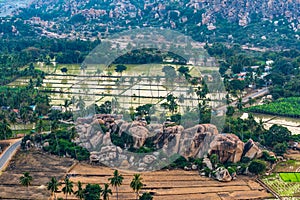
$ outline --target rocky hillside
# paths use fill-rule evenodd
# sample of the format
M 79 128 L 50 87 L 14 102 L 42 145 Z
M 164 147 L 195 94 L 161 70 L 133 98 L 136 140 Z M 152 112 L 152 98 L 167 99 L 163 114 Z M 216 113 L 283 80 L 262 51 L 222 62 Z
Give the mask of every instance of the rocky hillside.
M 161 169 L 173 161 L 174 155 L 180 155 L 186 158 L 202 158 L 208 155 L 216 154 L 222 163 L 230 162 L 235 163 L 240 161 L 244 157 L 251 159 L 262 157 L 262 150 L 251 139 L 245 143 L 240 140 L 235 134 L 220 134 L 215 126 L 211 124 L 200 124 L 190 128 L 185 129 L 182 125 L 177 125 L 172 122 L 166 122 L 163 124 L 148 124 L 144 121 L 139 121 L 127 122 L 121 119 L 123 116 L 114 115 L 98 114 L 93 117 L 85 118 L 78 118 L 76 127 L 78 132 L 78 138 L 74 141 L 91 152 L 90 160 L 93 162 L 99 162 L 108 166 L 141 171 L 154 170 Z M 148 152 L 141 152 L 140 149 L 153 149 Z
M 230 1 L 222 0 L 213 1 L 209 0 L 172 0 L 168 1 L 158 0 L 147 0 L 143 1 L 131 0 L 71 0 L 67 1 L 63 0 L 34 0 L 31 5 L 24 8 L 17 9 L 12 13 L 13 19 L 2 19 L 2 24 L 7 26 L 1 30 L 3 36 L 7 35 L 44 35 L 48 37 L 80 39 L 103 37 L 110 33 L 141 27 L 161 27 L 175 29 L 192 36 L 195 40 L 206 42 L 222 41 L 248 43 L 258 45 L 266 45 L 268 40 L 272 41 L 273 46 L 275 37 L 279 44 L 284 43 L 280 40 L 293 44 L 299 40 L 298 30 L 300 29 L 300 2 L 296 0 L 285 1 L 281 0 L 257 0 L 253 1 L 245 0 L 234 0 Z M 30 31 L 24 31 L 19 29 L 30 29 Z

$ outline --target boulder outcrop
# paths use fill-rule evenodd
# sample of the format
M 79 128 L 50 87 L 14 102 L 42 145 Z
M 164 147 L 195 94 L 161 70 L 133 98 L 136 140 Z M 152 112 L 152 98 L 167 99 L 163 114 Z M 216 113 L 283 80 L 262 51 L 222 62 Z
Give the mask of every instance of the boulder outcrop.
M 260 149 L 259 148 L 257 144 L 251 139 L 249 139 L 245 144 L 243 155 L 244 156 L 250 158 L 250 159 L 259 158 L 262 156 L 262 150 Z
M 151 124 L 147 125 L 144 121 L 125 122 L 120 115 L 97 115 L 86 119 L 80 118 L 77 122 L 76 126 L 79 137 L 74 141 L 86 148 L 91 152 L 90 162 L 100 162 L 105 165 L 121 167 L 128 169 L 133 169 L 141 171 L 150 170 L 167 165 L 173 155 L 177 154 L 185 157 L 202 158 L 216 153 L 221 163 L 230 162 L 239 162 L 243 156 L 253 159 L 260 157 L 262 153 L 257 144 L 250 140 L 244 144 L 235 134 L 220 134 L 216 126 L 211 124 L 199 124 L 187 129 L 180 125 L 169 122 L 162 124 Z M 154 152 L 143 154 L 134 153 L 128 150 L 131 148 L 139 149 L 144 146 L 147 139 L 150 139 L 153 144 L 156 148 Z M 124 148 L 114 145 L 112 139 L 112 134 L 115 134 L 114 138 L 117 136 L 122 139 L 123 134 L 128 134 L 133 139 L 124 140 Z M 227 177 L 223 176 L 222 180 L 227 182 Z

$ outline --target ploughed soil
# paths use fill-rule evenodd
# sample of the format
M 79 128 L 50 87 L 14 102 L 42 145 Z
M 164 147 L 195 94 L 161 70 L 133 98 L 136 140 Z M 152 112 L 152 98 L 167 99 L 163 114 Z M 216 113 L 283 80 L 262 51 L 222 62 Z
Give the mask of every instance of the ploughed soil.
M 172 171 L 163 170 L 163 171 L 141 173 L 142 181 L 144 186 L 140 193 L 149 192 L 153 194 L 155 200 L 197 200 L 201 199 L 210 200 L 208 199 L 216 200 L 249 199 L 261 199 L 272 198 L 272 195 L 251 178 L 244 176 L 239 176 L 236 180 L 229 182 L 219 182 L 206 177 L 200 176 L 197 171 L 170 170 Z M 94 166 L 86 164 L 80 163 L 73 168 L 69 173 L 71 180 L 75 183 L 81 181 L 84 185 L 88 183 L 96 183 L 103 187 L 104 183 L 108 183 L 108 178 L 112 176 L 114 170 L 106 167 Z M 124 178 L 123 184 L 119 187 L 119 199 L 125 200 L 129 200 L 135 199 L 135 195 L 129 185 L 133 177 L 134 172 L 120 171 Z M 111 199 L 116 199 L 115 188 L 111 188 L 113 192 Z M 65 197 L 61 192 L 57 197 Z M 77 199 L 73 196 L 69 196 L 68 199 Z M 73 189 L 76 190 L 76 185 Z
M 66 158 L 62 158 L 44 153 L 40 151 L 33 150 L 25 152 L 20 151 L 14 156 L 8 167 L 0 177 L 0 199 L 30 199 L 43 200 L 49 199 L 51 195 L 45 186 L 52 176 L 61 181 L 67 173 L 74 183 L 74 191 L 76 191 L 76 182 L 81 181 L 85 185 L 88 183 L 96 183 L 103 187 L 104 183 L 108 183 L 108 178 L 112 176 L 114 170 L 106 167 L 94 166 L 84 163 L 80 163 L 74 166 L 75 162 L 71 159 Z M 243 176 L 239 176 L 236 180 L 229 182 L 219 182 L 206 177 L 200 176 L 197 171 L 170 170 L 172 171 L 162 171 L 141 173 L 142 179 L 144 186 L 140 193 L 147 192 L 154 194 L 154 200 L 197 200 L 202 199 L 209 200 L 256 199 L 261 199 L 272 198 L 272 195 L 251 178 Z M 135 199 L 135 195 L 129 185 L 133 177 L 134 172 L 120 171 L 124 178 L 123 184 L 119 187 L 119 199 L 124 200 Z M 27 188 L 20 185 L 19 179 L 24 172 L 29 172 L 33 178 L 32 184 Z M 65 196 L 61 191 L 61 186 L 56 196 L 65 198 Z M 116 195 L 115 188 L 111 188 L 113 192 L 111 199 L 116 199 Z M 67 199 L 76 199 L 74 195 L 70 195 Z
M 75 162 L 71 159 L 66 158 L 62 158 L 52 155 L 47 154 L 40 151 L 35 150 L 31 150 L 26 152 L 22 151 L 18 151 L 11 161 L 7 168 L 0 177 L 0 199 L 30 199 L 43 200 L 49 199 L 50 193 L 46 187 L 47 182 L 52 178 L 50 177 L 55 177 L 58 179 L 62 179 L 70 168 Z M 20 185 L 19 180 L 24 172 L 29 172 L 33 179 L 31 185 L 27 188 Z

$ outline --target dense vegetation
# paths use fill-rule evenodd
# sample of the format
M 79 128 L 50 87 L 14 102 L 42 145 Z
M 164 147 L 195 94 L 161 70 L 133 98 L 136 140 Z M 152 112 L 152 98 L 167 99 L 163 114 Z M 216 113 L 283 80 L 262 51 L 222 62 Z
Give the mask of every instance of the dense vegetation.
M 73 140 L 76 135 L 74 134 L 76 134 L 74 129 L 70 129 L 69 131 L 64 130 L 60 130 L 54 131 L 48 134 L 42 134 L 28 135 L 23 138 L 21 146 L 23 150 L 31 147 L 30 143 L 27 143 L 27 141 L 30 141 L 37 146 L 42 146 L 44 151 L 48 152 L 52 154 L 62 156 L 66 156 L 66 155 L 72 158 L 74 158 L 80 161 L 83 160 L 88 160 L 89 158 L 90 153 L 86 149 L 76 145 L 76 144 L 71 141 Z
M 292 97 L 288 98 L 282 98 L 278 99 L 275 101 L 268 104 L 266 104 L 255 106 L 248 108 L 244 109 L 247 111 L 258 113 L 269 114 L 273 115 L 277 115 L 289 117 L 295 117 L 299 118 L 300 116 L 300 106 L 299 108 L 300 102 L 300 97 Z
M 276 154 L 281 155 L 287 150 L 288 145 L 288 141 L 292 140 L 299 141 L 299 137 L 292 137 L 291 132 L 287 128 L 277 125 L 272 125 L 269 130 L 265 129 L 262 121 L 258 122 L 255 121 L 253 115 L 249 114 L 249 116 L 247 119 L 233 118 L 231 117 L 226 120 L 225 126 L 223 131 L 227 133 L 233 133 L 237 135 L 241 140 L 245 142 L 250 139 L 252 139 L 257 142 L 265 146 L 275 152 Z
M 39 39 L 29 38 L 27 39 L 18 39 L 0 40 L 0 85 L 4 85 L 9 83 L 19 77 L 30 76 L 43 78 L 45 76 L 42 72 L 35 70 L 33 64 L 27 67 L 30 63 L 35 62 L 43 62 L 47 65 L 52 65 L 54 60 L 59 63 L 81 63 L 85 57 L 100 41 L 88 42 L 90 41 L 73 40 L 75 41 L 70 40 L 46 39 L 47 38 Z

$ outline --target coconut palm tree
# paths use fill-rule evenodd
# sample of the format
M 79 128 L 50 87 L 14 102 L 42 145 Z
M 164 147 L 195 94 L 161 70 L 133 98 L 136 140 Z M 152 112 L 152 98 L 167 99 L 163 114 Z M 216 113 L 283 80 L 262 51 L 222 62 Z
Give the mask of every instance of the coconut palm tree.
M 187 91 L 187 95 L 190 95 L 190 97 L 192 104 L 192 108 L 193 106 L 193 98 L 192 100 L 194 93 L 193 95 L 194 91 L 194 88 L 191 86 L 190 86 Z
M 82 111 L 83 111 L 85 107 L 85 103 L 82 97 L 83 96 L 79 96 L 79 98 L 77 102 L 76 108 L 78 108 Z
M 160 100 L 159 96 L 160 98 L 159 91 L 159 84 L 161 80 L 160 76 L 158 74 L 155 78 L 155 81 L 157 84 L 158 97 Z
M 70 101 L 72 105 L 72 109 L 74 109 L 75 103 L 76 105 L 77 99 L 73 96 L 72 96 Z
M 14 112 L 10 112 L 9 116 L 9 120 L 13 125 L 15 129 L 15 125 L 17 121 L 17 114 Z
M 112 195 L 112 192 L 110 188 L 109 190 L 109 184 L 105 183 L 104 186 L 104 188 L 101 193 L 101 196 L 103 196 L 103 200 L 109 200 L 109 195 Z
M 58 191 L 58 187 L 62 184 L 60 183 L 59 183 L 55 177 L 50 178 L 52 179 L 47 183 L 47 189 L 51 191 L 51 195 L 54 195 L 54 199 L 56 199 L 56 192 Z
M 237 108 L 241 111 L 243 107 L 243 104 L 241 96 L 239 99 L 238 97 L 238 102 L 236 104 Z
M 142 188 L 143 186 L 142 179 L 140 175 L 141 174 L 134 174 L 134 177 L 130 184 L 130 186 L 136 194 L 137 199 L 136 197 L 137 200 L 138 200 L 139 196 L 139 192 Z
M 27 196 L 29 197 L 29 191 L 28 189 L 30 184 L 31 186 L 31 183 L 33 179 L 29 172 L 25 172 L 24 171 L 23 176 L 20 177 L 20 184 L 23 186 L 27 187 L 27 194 L 28 192 Z
M 2 139 L 6 139 L 8 137 L 6 136 L 11 137 L 12 133 L 12 130 L 10 129 L 10 125 L 5 118 L 1 121 L 3 122 L 0 122 L 0 138 Z M 4 134 L 4 138 L 3 137 Z
M 131 107 L 132 105 L 132 88 L 135 81 L 135 78 L 133 77 L 132 76 L 129 80 L 129 81 L 131 88 L 130 86 L 131 96 Z
M 82 183 L 79 181 L 78 180 L 77 187 L 78 188 L 77 191 L 74 192 L 75 196 L 79 198 L 80 200 L 84 199 L 84 189 L 82 187 Z
M 67 111 L 68 107 L 73 103 L 71 101 L 66 99 L 64 102 L 65 111 Z
M 38 133 L 41 133 L 43 130 L 43 125 L 44 127 L 43 122 L 42 120 L 38 120 L 36 124 L 36 127 L 35 128 Z
M 152 84 L 153 79 L 150 75 L 148 78 L 147 76 L 147 82 L 148 82 L 150 86 L 151 98 L 152 96 L 151 100 L 151 104 L 152 102 L 153 97 Z
M 111 182 L 109 183 L 116 188 L 117 198 L 117 200 L 118 200 L 118 187 L 121 186 L 124 178 L 121 174 L 119 174 L 118 170 L 115 170 L 113 176 L 114 177 L 107 179 Z
M 138 98 L 139 96 L 139 106 L 140 104 L 140 98 L 141 100 L 140 91 L 140 82 L 142 81 L 142 77 L 139 75 L 137 79 L 137 80 L 139 84 L 139 90 L 138 88 L 139 93 Z
M 63 193 L 66 195 L 66 200 L 67 200 L 67 198 L 68 194 L 72 194 L 73 192 L 73 182 L 71 181 L 70 180 L 67 176 L 64 180 L 64 185 L 65 185 L 62 189 Z

